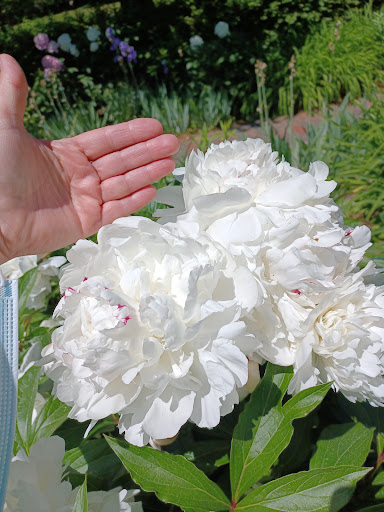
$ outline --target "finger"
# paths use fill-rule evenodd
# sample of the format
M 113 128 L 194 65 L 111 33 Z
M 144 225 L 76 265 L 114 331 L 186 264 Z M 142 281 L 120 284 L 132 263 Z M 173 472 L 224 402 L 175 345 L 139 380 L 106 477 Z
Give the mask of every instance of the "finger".
M 102 157 L 93 162 L 93 166 L 97 172 L 101 181 L 103 181 L 114 176 L 120 175 L 139 167 L 145 166 L 150 163 L 170 156 L 176 153 L 179 148 L 178 138 L 173 135 L 162 135 L 134 145 Z
M 153 200 L 156 194 L 156 188 L 150 184 L 149 186 L 135 192 L 129 196 L 121 199 L 120 200 L 110 201 L 106 203 L 102 206 L 102 212 L 101 221 L 102 225 L 110 224 L 111 223 L 118 218 L 125 217 L 139 210 L 151 201 Z
M 0 54 L 0 127 L 3 123 L 7 123 L 7 126 L 18 127 L 23 124 L 23 118 L 25 110 L 28 93 L 28 85 L 23 71 L 14 58 L 6 54 Z
M 93 130 L 79 135 L 72 138 L 88 158 L 92 161 L 108 154 L 161 135 L 163 130 L 160 122 L 154 119 L 143 118 L 141 119 L 135 119 L 130 121 Z
M 102 182 L 101 185 L 102 198 L 103 202 L 120 199 L 130 195 L 137 190 L 141 189 L 164 177 L 173 171 L 175 167 L 174 160 L 170 157 L 169 157 L 146 165 L 121 175 L 112 177 Z

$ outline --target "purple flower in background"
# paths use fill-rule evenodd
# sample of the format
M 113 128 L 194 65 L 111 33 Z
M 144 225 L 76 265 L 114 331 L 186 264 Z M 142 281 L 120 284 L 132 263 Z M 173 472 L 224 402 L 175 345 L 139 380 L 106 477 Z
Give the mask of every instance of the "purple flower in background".
M 169 69 L 165 60 L 163 60 L 162 59 L 161 64 L 163 68 L 163 72 L 166 76 L 169 72 Z
M 108 27 L 106 30 L 106 35 L 107 39 L 111 40 L 114 39 L 115 34 L 113 29 L 112 27 Z
M 45 80 L 50 81 L 54 78 L 56 73 L 54 69 L 49 68 L 45 68 L 44 71 L 44 76 Z
M 114 56 L 114 62 L 117 63 L 121 63 L 123 61 L 123 57 L 121 55 L 118 55 Z
M 121 53 L 123 57 L 126 57 L 128 62 L 132 62 L 132 61 L 136 62 L 137 56 L 137 54 L 133 46 L 129 45 L 129 43 L 125 41 L 121 41 L 123 42 L 120 42 L 119 47 Z
M 129 62 L 136 62 L 137 60 L 137 54 L 133 47 L 130 47 L 131 49 L 130 53 L 127 56 L 128 63 Z
M 53 53 L 58 53 L 59 49 L 59 45 L 56 41 L 52 40 L 50 40 L 47 49 L 48 52 L 52 54 Z
M 112 51 L 118 51 L 120 42 L 120 39 L 116 37 L 113 37 L 111 40 L 111 44 L 112 42 L 110 49 Z
M 36 35 L 33 40 L 37 49 L 42 51 L 43 50 L 47 49 L 48 46 L 50 41 L 49 40 L 49 36 L 45 33 L 40 33 Z
M 63 67 L 63 63 L 58 59 L 57 58 L 50 55 L 45 55 L 42 59 L 41 64 L 42 62 L 42 66 L 46 69 L 50 69 L 59 72 L 61 71 Z
M 129 43 L 125 41 L 121 41 L 119 45 L 119 48 L 123 57 L 126 57 L 130 51 L 130 49 L 133 47 L 130 47 Z

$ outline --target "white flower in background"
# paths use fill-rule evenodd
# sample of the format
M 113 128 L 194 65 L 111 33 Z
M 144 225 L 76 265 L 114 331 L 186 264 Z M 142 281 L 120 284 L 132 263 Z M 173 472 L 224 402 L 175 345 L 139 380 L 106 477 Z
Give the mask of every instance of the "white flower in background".
M 290 384 L 289 392 L 293 393 L 317 384 L 333 381 L 335 390 L 339 390 L 352 402 L 366 400 L 373 405 L 382 406 L 384 402 L 384 286 L 368 285 L 363 280 L 379 274 L 373 264 L 368 264 L 363 270 L 348 275 L 337 282 L 335 289 L 324 292 L 317 298 L 318 303 L 313 308 L 305 307 L 283 298 L 281 306 L 295 336 L 293 349 L 295 350 L 294 377 Z
M 0 264 L 0 269 L 6 279 L 10 280 L 14 280 L 19 278 L 23 276 L 26 272 L 37 266 L 37 262 L 38 258 L 36 255 L 31 255 L 27 256 L 23 256 L 15 258 L 1 265 Z
M 195 51 L 196 50 L 204 44 L 204 41 L 201 36 L 197 35 L 190 37 L 190 46 L 191 50 Z
M 248 361 L 245 354 L 253 354 L 260 345 L 248 331 L 241 317 L 263 298 L 261 288 L 249 270 L 243 267 L 232 268 L 224 253 L 211 246 L 178 236 L 176 226 L 173 232 L 147 219 L 134 217 L 121 219 L 99 231 L 97 245 L 89 241 L 80 241 L 66 254 L 71 264 L 65 268 L 60 285 L 65 294 L 55 312 L 64 318 L 64 324 L 53 332 L 51 345 L 43 350 L 46 374 L 54 381 L 54 392 L 61 401 L 73 406 L 70 417 L 81 421 L 101 419 L 113 413 L 120 414 L 119 428 L 129 442 L 138 445 L 147 444 L 150 438 L 161 439 L 174 437 L 186 421 L 190 420 L 203 427 L 213 427 L 219 423 L 220 416 L 229 413 L 238 401 L 237 389 L 245 385 L 248 378 Z
M 90 51 L 92 52 L 96 52 L 99 48 L 99 43 L 97 42 L 91 42 L 90 47 Z
M 100 36 L 101 32 L 96 27 L 90 26 L 89 28 L 88 26 L 87 35 L 86 33 L 87 38 L 90 42 L 94 42 L 98 40 Z
M 60 268 L 66 262 L 66 258 L 61 256 L 55 256 L 44 260 L 38 266 L 37 275 L 36 280 L 28 298 L 25 306 L 30 309 L 39 309 L 44 307 L 46 298 L 52 290 L 51 281 L 53 277 L 58 277 Z
M 80 53 L 76 45 L 74 44 L 70 44 L 68 51 L 72 56 L 77 57 L 81 54 Z
M 67 33 L 63 33 L 58 37 L 57 42 L 61 50 L 66 51 L 64 52 L 69 52 L 71 45 L 71 38 L 69 34 Z
M 13 458 L 10 469 L 4 512 L 72 512 L 78 489 L 73 490 L 70 483 L 62 480 L 64 469 L 62 462 L 65 452 L 65 444 L 62 438 L 55 436 L 50 438 L 42 438 L 31 448 L 29 457 L 22 450 Z M 88 492 L 88 512 L 120 512 L 125 511 L 142 512 L 141 502 L 134 503 L 134 495 L 140 491 L 136 490 L 131 491 L 116 489 L 107 492 L 103 491 Z
M 230 35 L 229 24 L 223 21 L 219 21 L 215 26 L 214 30 L 214 34 L 221 39 L 226 37 Z

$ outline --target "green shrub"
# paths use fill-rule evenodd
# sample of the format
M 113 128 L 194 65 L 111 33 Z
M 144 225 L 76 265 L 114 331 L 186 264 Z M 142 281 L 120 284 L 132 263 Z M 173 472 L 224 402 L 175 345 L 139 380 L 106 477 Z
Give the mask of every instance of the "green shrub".
M 77 59 L 69 55 L 64 55 L 66 68 L 75 67 L 83 71 L 88 68 L 99 83 L 122 80 L 124 76 L 120 68 L 113 64 L 108 42 L 104 37 L 104 31 L 111 24 L 122 39 L 129 38 L 129 42 L 134 45 L 138 55 L 135 71 L 138 81 L 156 90 L 159 83 L 165 83 L 168 90 L 176 90 L 179 94 L 190 88 L 197 96 L 206 85 L 218 90 L 225 88 L 234 102 L 233 109 L 237 116 L 254 119 L 257 106 L 257 98 L 254 65 L 258 58 L 268 63 L 267 72 L 271 86 L 268 92 L 268 100 L 272 108 L 277 105 L 278 89 L 285 80 L 287 63 L 295 47 L 300 47 L 308 34 L 317 30 L 321 19 L 337 17 L 348 8 L 365 5 L 364 0 L 348 0 L 344 2 L 333 0 L 276 0 L 272 2 L 267 0 L 144 0 L 139 2 L 131 0 L 90 7 L 83 6 L 76 9 L 26 21 L 5 29 L 0 34 L 0 48 L 11 53 L 20 61 L 31 84 L 40 65 L 42 54 L 34 47 L 33 38 L 38 32 L 46 32 L 54 40 L 63 32 L 68 32 L 80 50 L 80 55 Z M 85 32 L 89 25 L 97 26 L 101 30 L 103 41 L 98 54 L 90 54 Z M 213 33 L 217 21 L 228 21 L 231 35 L 222 40 Z M 190 48 L 189 40 L 192 35 L 201 35 L 205 44 L 195 51 Z M 78 85 L 69 77 L 67 87 L 72 91 Z M 164 73 L 162 62 L 166 63 L 168 74 Z
M 323 22 L 320 31 L 308 37 L 304 46 L 297 53 L 295 85 L 299 105 L 303 105 L 305 109 L 311 108 L 321 108 L 323 103 L 328 104 L 338 101 L 348 93 L 351 100 L 367 95 L 371 95 L 377 86 L 384 83 L 384 64 L 383 53 L 384 25 L 383 14 L 374 13 L 369 5 L 361 11 L 353 10 L 343 19 L 336 22 Z
M 26 19 L 53 14 L 72 9 L 73 1 L 67 0 L 2 0 L 0 7 L 0 26 L 9 25 L 13 25 L 21 22 Z M 76 7 L 79 7 L 89 3 L 89 0 L 76 0 Z M 92 0 L 92 4 L 93 6 L 105 3 L 105 0 Z

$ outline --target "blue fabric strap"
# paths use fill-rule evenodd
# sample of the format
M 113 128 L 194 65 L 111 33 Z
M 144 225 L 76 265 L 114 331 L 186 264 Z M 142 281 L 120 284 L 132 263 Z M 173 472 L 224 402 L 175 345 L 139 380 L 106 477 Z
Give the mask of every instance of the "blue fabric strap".
M 10 462 L 12 457 L 16 416 L 17 397 L 18 349 L 18 292 L 17 281 L 5 281 L 4 285 L 0 287 L 0 512 L 4 507 Z

